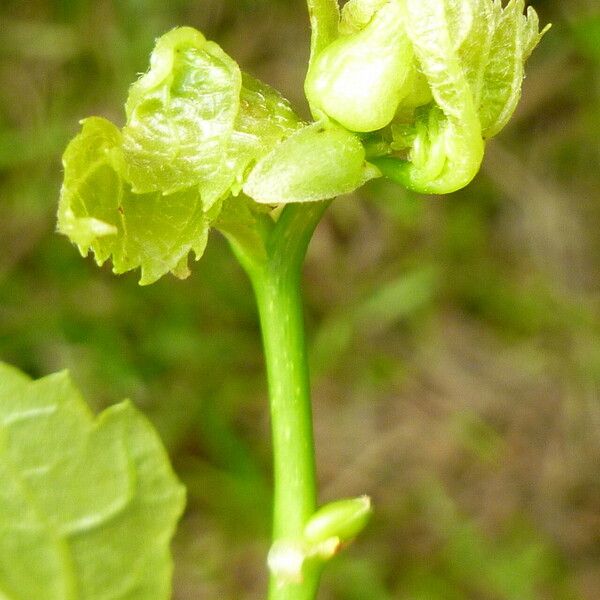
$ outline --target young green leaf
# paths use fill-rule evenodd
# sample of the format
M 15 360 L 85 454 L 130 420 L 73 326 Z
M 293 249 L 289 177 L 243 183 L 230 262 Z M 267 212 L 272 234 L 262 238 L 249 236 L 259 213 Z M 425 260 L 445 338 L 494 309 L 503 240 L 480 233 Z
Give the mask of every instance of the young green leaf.
M 111 407 L 95 419 L 64 371 L 33 382 L 17 371 L 0 363 L 0 555 L 0 598 L 59 600 L 167 600 L 170 594 L 171 564 L 169 543 L 184 504 L 184 491 L 171 470 L 166 454 L 154 430 L 142 415 L 127 402 Z
M 506 124 L 516 108 L 524 75 L 524 63 L 547 29 L 540 32 L 537 14 L 530 7 L 524 15 L 525 0 L 510 0 L 504 8 L 500 0 L 350 0 L 343 8 L 338 37 L 314 59 L 307 77 L 306 90 L 312 107 L 353 131 L 370 132 L 381 130 L 379 146 L 375 135 L 369 138 L 370 148 L 378 148 L 379 156 L 372 161 L 387 176 L 416 191 L 428 193 L 447 193 L 466 186 L 479 170 L 484 148 L 483 140 L 497 134 Z
M 187 256 L 192 250 L 198 259 L 204 251 L 208 233 L 208 223 L 198 189 L 193 187 L 166 196 L 159 192 L 136 194 L 115 168 L 115 157 L 120 157 L 121 133 L 112 123 L 101 118 L 93 117 L 83 121 L 82 131 L 70 143 L 63 158 L 65 172 L 58 213 L 58 230 L 70 237 L 85 256 L 91 248 L 99 265 L 112 257 L 114 273 L 122 273 L 140 267 L 142 272 L 140 284 L 150 284 L 169 271 L 180 277 L 187 276 Z
M 194 28 L 183 27 L 172 30 L 159 39 L 150 59 L 150 70 L 132 86 L 126 106 L 127 122 L 123 130 L 123 160 L 121 166 L 124 177 L 130 182 L 135 193 L 161 192 L 168 194 L 211 180 L 225 168 L 228 148 L 238 110 L 241 85 L 241 73 L 237 64 L 215 42 L 209 42 Z
M 217 218 L 226 198 L 240 193 L 248 172 L 256 162 L 302 125 L 287 101 L 271 87 L 241 72 L 236 64 L 216 44 L 209 42 L 196 30 L 184 27 L 170 31 L 157 41 L 149 71 L 132 86 L 126 108 L 128 122 L 122 131 L 105 119 L 94 117 L 83 121 L 83 129 L 69 145 L 63 158 L 65 171 L 58 216 L 58 229 L 77 244 L 83 256 L 92 250 L 99 265 L 112 257 L 114 273 L 121 273 L 141 267 L 141 284 L 152 283 L 169 271 L 181 278 L 188 275 L 187 261 L 190 251 L 200 258 L 205 248 L 210 224 Z M 227 203 L 231 215 L 236 208 Z
M 470 0 L 466 2 L 429 0 L 406 0 L 408 21 L 412 24 L 408 31 L 417 59 L 430 87 L 435 103 L 431 108 L 426 128 L 420 127 L 418 113 L 415 139 L 409 157 L 410 165 L 398 165 L 398 171 L 407 186 L 422 192 L 447 193 L 466 186 L 479 170 L 484 148 L 483 139 L 497 134 L 506 124 L 516 108 L 524 75 L 524 63 L 545 31 L 539 32 L 539 22 L 535 12 L 531 7 L 525 17 L 523 0 L 511 0 L 504 9 L 498 0 Z M 423 161 L 423 147 L 445 154 L 445 165 L 436 173 L 430 171 L 431 157 Z
M 150 70 L 133 85 L 126 105 L 127 123 L 123 130 L 123 153 L 119 168 L 136 193 L 159 191 L 168 194 L 198 185 L 206 211 L 232 190 L 239 192 L 248 163 L 258 158 L 283 137 L 298 127 L 298 119 L 287 102 L 272 88 L 241 72 L 237 64 L 217 44 L 208 41 L 194 28 L 182 27 L 171 31 L 160 38 L 152 54 Z
M 353 191 L 368 180 L 379 175 L 379 171 L 365 161 L 365 151 L 357 136 L 334 124 L 313 123 L 297 131 L 278 145 L 258 162 L 248 177 L 243 189 L 245 193 L 257 202 L 270 204 L 324 200 Z
M 471 181 L 479 169 L 483 154 L 483 143 L 478 116 L 469 85 L 458 56 L 453 48 L 458 44 L 455 31 L 460 31 L 459 23 L 448 18 L 447 6 L 437 0 L 406 0 L 406 8 L 410 27 L 408 31 L 417 59 L 430 87 L 435 103 L 429 106 L 425 113 L 417 112 L 414 140 L 407 161 L 389 159 L 376 163 L 384 173 L 395 178 L 408 188 L 427 193 L 447 193 L 465 186 Z
M 498 134 L 506 125 L 513 114 L 520 99 L 522 82 L 524 77 L 524 63 L 549 27 L 539 31 L 539 20 L 535 11 L 530 6 L 524 16 L 524 0 L 511 0 L 503 11 L 499 3 L 493 4 L 493 16 L 495 24 L 488 61 L 484 72 L 480 90 L 476 90 L 479 94 L 480 99 L 479 113 L 484 137 L 489 138 Z

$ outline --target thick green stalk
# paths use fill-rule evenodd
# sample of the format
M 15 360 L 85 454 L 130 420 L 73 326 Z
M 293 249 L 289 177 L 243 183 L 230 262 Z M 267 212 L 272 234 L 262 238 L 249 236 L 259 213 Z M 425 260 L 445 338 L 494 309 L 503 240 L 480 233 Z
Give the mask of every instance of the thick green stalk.
M 316 484 L 310 389 L 305 340 L 301 288 L 301 271 L 307 247 L 316 226 L 329 202 L 287 205 L 277 222 L 265 236 L 266 258 L 242 246 L 234 239 L 230 239 L 234 252 L 249 275 L 256 295 L 263 337 L 269 389 L 274 460 L 274 490 L 273 547 L 292 546 L 302 539 L 305 525 L 316 509 Z M 269 600 L 314 600 L 318 586 L 321 565 L 309 560 L 296 575 L 271 571 Z M 294 571 L 293 556 L 291 556 L 289 570 Z

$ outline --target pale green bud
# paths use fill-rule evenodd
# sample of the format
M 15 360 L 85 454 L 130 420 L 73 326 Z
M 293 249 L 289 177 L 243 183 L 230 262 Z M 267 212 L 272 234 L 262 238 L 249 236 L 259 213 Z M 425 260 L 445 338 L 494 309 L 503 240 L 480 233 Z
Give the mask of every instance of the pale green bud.
M 405 29 L 402 7 L 400 1 L 361 0 L 348 3 L 343 12 L 341 30 L 350 32 L 341 36 L 317 56 L 308 74 L 305 89 L 308 100 L 317 111 L 321 111 L 350 130 L 358 132 L 369 132 L 383 128 L 391 122 L 400 103 L 411 91 L 410 83 L 414 75 L 413 54 Z
M 351 541 L 364 529 L 372 514 L 372 505 L 369 496 L 362 496 L 357 498 L 340 500 L 329 503 L 319 509 L 308 521 L 304 529 L 304 538 L 306 542 L 312 545 L 320 544 L 332 539 L 337 539 L 342 544 Z
M 317 510 L 305 526 L 301 539 L 283 539 L 275 541 L 268 554 L 268 569 L 280 584 L 303 583 L 305 564 L 316 561 L 323 563 L 335 556 L 345 544 L 349 543 L 364 529 L 372 514 L 371 499 L 365 495 L 357 498 L 340 500 L 329 503 Z

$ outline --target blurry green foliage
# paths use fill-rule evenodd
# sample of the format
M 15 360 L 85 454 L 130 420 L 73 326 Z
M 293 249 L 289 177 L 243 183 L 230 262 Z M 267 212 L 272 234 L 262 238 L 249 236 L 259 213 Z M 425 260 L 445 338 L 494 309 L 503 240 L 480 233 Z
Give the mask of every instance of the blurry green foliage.
M 594 14 L 580 19 L 575 22 L 572 29 L 575 41 L 583 52 L 584 52 L 593 60 L 600 60 L 600 14 Z

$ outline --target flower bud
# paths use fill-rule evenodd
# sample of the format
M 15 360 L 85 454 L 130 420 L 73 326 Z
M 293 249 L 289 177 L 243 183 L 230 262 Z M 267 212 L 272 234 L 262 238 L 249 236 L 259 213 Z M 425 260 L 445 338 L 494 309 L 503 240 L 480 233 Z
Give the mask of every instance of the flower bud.
M 308 521 L 304 529 L 304 538 L 307 543 L 314 545 L 321 544 L 335 538 L 342 544 L 353 540 L 364 528 L 370 519 L 372 512 L 371 499 L 367 496 L 362 496 L 357 498 L 340 500 L 330 503 L 320 508 Z
M 349 33 L 343 34 L 318 55 L 308 74 L 305 89 L 308 100 L 316 110 L 322 112 L 350 130 L 358 132 L 369 132 L 383 128 L 391 122 L 399 104 L 411 91 L 410 85 L 414 73 L 412 48 L 405 30 L 402 6 L 400 0 L 352 0 L 344 8 L 340 29 Z
M 298 130 L 276 146 L 272 151 L 259 160 L 248 176 L 243 188 L 244 193 L 257 202 L 271 204 L 295 202 L 319 201 L 351 192 L 371 178 L 380 175 L 378 170 L 366 162 L 364 148 L 356 135 L 334 124 L 313 123 Z

